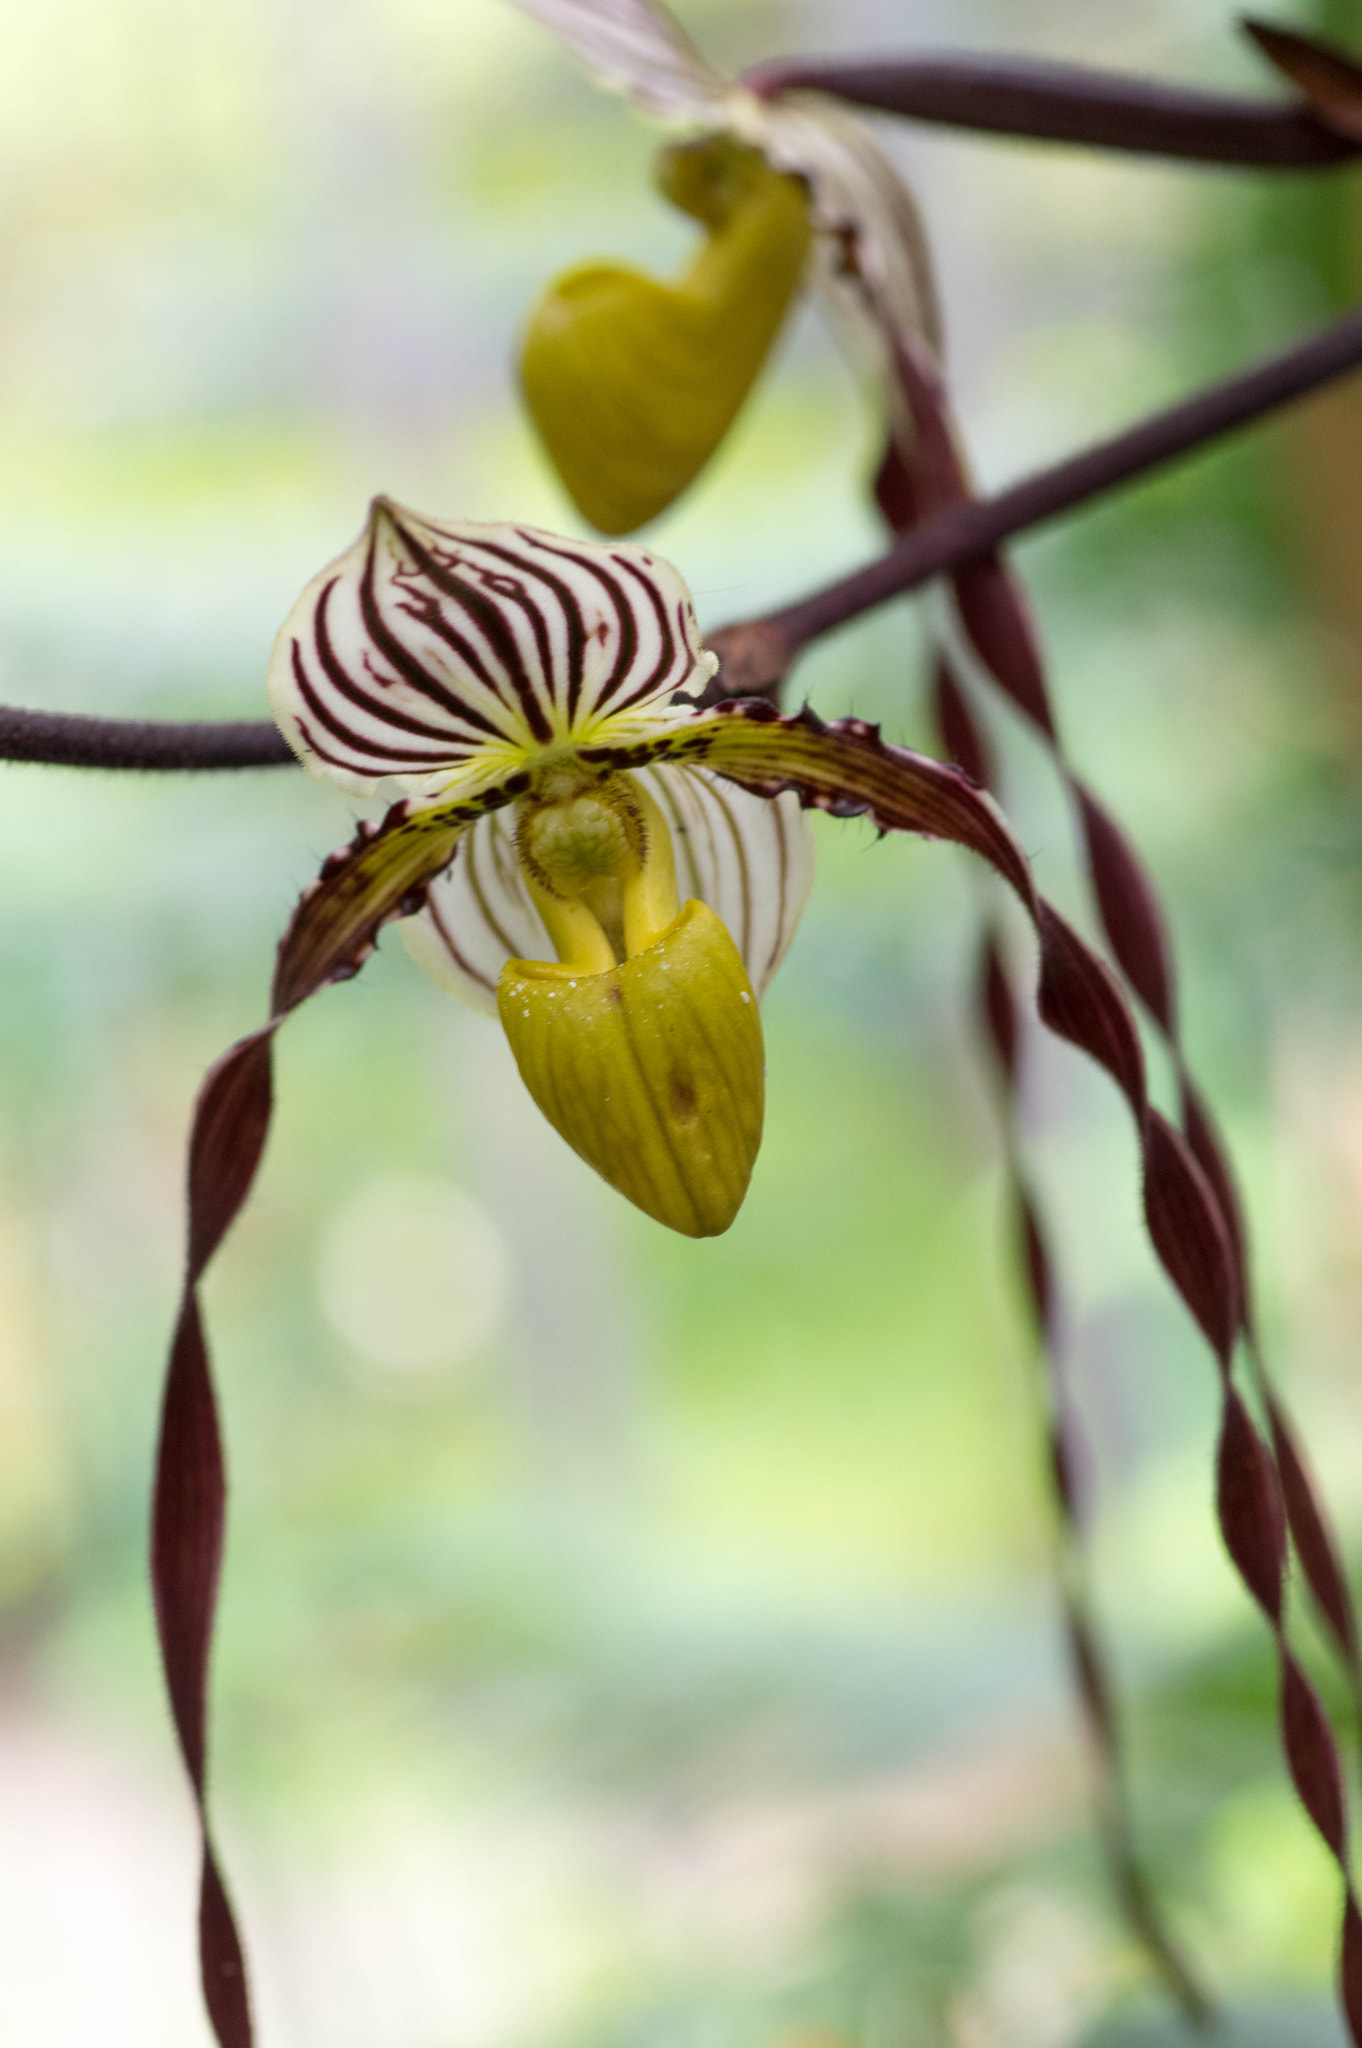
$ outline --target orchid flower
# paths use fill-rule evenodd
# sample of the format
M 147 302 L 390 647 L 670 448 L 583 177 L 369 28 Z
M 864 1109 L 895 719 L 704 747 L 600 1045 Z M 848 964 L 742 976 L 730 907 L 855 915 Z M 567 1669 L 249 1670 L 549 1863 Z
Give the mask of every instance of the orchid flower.
M 645 547 L 566 540 L 528 527 L 430 521 L 379 498 L 358 541 L 307 586 L 278 635 L 268 681 L 277 722 L 309 772 L 359 796 L 394 786 L 407 794 L 327 865 L 301 904 L 282 948 L 273 1009 L 277 1019 L 324 982 L 356 971 L 382 923 L 399 916 L 410 952 L 444 987 L 500 1017 L 525 1082 L 542 1111 L 579 1154 L 641 1209 L 687 1235 L 724 1231 L 742 1203 L 761 1135 L 764 1066 L 758 1002 L 788 947 L 813 879 L 812 838 L 800 804 L 974 844 L 1028 894 L 1025 865 L 993 805 L 957 770 L 890 746 L 857 720 L 824 727 L 809 711 L 782 720 L 768 703 L 745 698 L 697 709 L 718 660 L 702 647 L 691 598 L 677 571 Z
M 663 148 L 656 173 L 665 196 L 704 225 L 708 239 L 682 280 L 670 285 L 614 264 L 587 263 L 551 284 L 530 316 L 522 353 L 521 386 L 542 439 L 578 509 L 603 533 L 627 533 L 666 509 L 717 448 L 763 363 L 796 290 L 806 277 L 887 414 L 891 437 L 908 451 L 915 431 L 898 364 L 904 347 L 923 350 L 929 363 L 940 353 L 939 317 L 925 240 L 912 197 L 868 130 L 824 94 L 790 90 L 768 100 L 723 79 L 655 0 L 513 0 L 562 37 L 601 86 L 625 93 L 641 113 L 699 138 Z
M 270 697 L 283 732 L 310 772 L 357 794 L 405 790 L 378 825 L 366 821 L 305 892 L 281 942 L 268 1021 L 220 1059 L 199 1094 L 189 1152 L 189 1260 L 166 1382 L 154 1517 L 153 1580 L 168 1690 L 202 1821 L 201 1972 L 221 2048 L 251 2048 L 253 2037 L 240 1942 L 216 1857 L 206 1806 L 207 1669 L 226 1496 L 199 1291 L 202 1276 L 250 1190 L 269 1127 L 272 1036 L 302 1001 L 363 967 L 386 923 L 400 920 L 411 951 L 443 982 L 498 1012 L 531 1095 L 571 1146 L 637 1206 L 687 1235 L 721 1232 L 741 1203 L 761 1136 L 763 1054 L 756 1000 L 790 940 L 812 874 L 804 808 L 962 845 L 982 857 L 1021 903 L 1039 943 L 1041 1017 L 1105 1068 L 1126 1100 L 1140 1147 L 1151 1235 L 1166 1270 L 1211 1343 L 1226 1377 L 1228 1524 L 1236 1557 L 1269 1528 L 1276 1546 L 1259 1568 L 1259 1600 L 1279 1606 L 1285 1549 L 1264 1452 L 1228 1375 L 1238 1327 L 1240 1282 L 1215 1192 L 1185 1139 L 1149 1104 L 1139 1032 L 1115 975 L 1035 890 L 1025 856 L 993 799 L 959 768 L 887 743 L 866 723 L 781 715 L 763 698 L 696 703 L 715 671 L 682 577 L 649 548 L 566 540 L 529 527 L 435 521 L 377 499 L 359 540 L 308 585 L 280 631 L 270 668 Z M 1282 1642 L 1283 1668 L 1313 1718 L 1315 1699 Z M 1321 1709 L 1309 1732 L 1313 1753 L 1335 1757 Z
M 646 547 L 567 540 L 529 527 L 433 521 L 378 498 L 356 543 L 308 584 L 277 637 L 268 683 L 277 722 L 309 772 L 362 796 L 393 785 L 405 792 L 378 826 L 366 823 L 305 894 L 282 942 L 267 1033 L 320 986 L 356 972 L 387 921 L 400 918 L 410 951 L 446 987 L 499 1015 L 530 1093 L 571 1146 L 640 1208 L 691 1236 L 723 1231 L 741 1204 L 761 1134 L 763 1057 L 757 1002 L 788 946 L 812 880 L 812 848 L 802 806 L 959 843 L 983 855 L 1020 898 L 1037 927 L 1050 986 L 1082 956 L 1087 1005 L 1120 1002 L 1109 974 L 1034 892 L 1025 858 L 992 799 L 958 768 L 883 742 L 876 729 L 852 718 L 825 725 L 807 707 L 792 717 L 753 697 L 696 705 L 718 662 L 702 645 L 690 595 L 676 570 Z M 1128 1011 L 1100 1037 L 1067 1015 L 1067 997 L 1049 1003 L 1050 1022 L 1104 1060 L 1143 1115 L 1142 1063 Z
M 527 527 L 434 523 L 379 500 L 359 541 L 306 588 L 277 639 L 268 685 L 277 722 L 309 771 L 364 796 L 386 782 L 409 792 L 367 857 L 413 888 L 437 872 L 421 914 L 403 927 L 410 951 L 440 984 L 500 1017 L 531 1095 L 572 1146 L 643 1210 L 691 1236 L 726 1230 L 745 1193 L 761 1133 L 764 1065 L 757 1004 L 793 936 L 813 876 L 812 836 L 793 795 L 766 802 L 718 780 L 706 766 L 733 720 L 697 719 L 689 699 L 712 678 L 718 659 L 701 648 L 691 597 L 675 570 L 644 548 L 568 542 Z

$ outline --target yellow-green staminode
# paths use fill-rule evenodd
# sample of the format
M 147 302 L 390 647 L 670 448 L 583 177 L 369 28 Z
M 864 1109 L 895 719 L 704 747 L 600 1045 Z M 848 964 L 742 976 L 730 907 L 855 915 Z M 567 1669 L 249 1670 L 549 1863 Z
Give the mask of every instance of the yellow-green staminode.
M 607 535 L 631 531 L 662 512 L 690 483 L 721 442 L 760 370 L 802 277 L 810 246 L 808 198 L 802 180 L 773 170 L 758 151 L 723 135 L 667 148 L 659 155 L 657 177 L 664 194 L 706 228 L 707 240 L 681 281 L 667 285 L 631 268 L 597 263 L 572 269 L 550 285 L 530 316 L 519 367 L 529 411 L 565 486 L 585 518 Z

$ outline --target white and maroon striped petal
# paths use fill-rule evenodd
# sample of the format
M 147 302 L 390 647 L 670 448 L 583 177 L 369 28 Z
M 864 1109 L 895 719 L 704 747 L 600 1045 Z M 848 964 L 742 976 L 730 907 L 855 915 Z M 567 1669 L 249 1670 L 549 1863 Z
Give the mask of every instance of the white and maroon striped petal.
M 358 542 L 310 583 L 278 634 L 268 678 L 277 723 L 310 771 L 363 794 L 387 776 L 415 795 L 469 795 L 514 777 L 537 753 L 579 740 L 594 745 L 635 740 L 688 712 L 668 714 L 662 707 L 674 693 L 699 691 L 718 665 L 701 647 L 690 594 L 676 570 L 644 547 L 571 541 L 524 526 L 433 522 L 378 498 Z
M 723 101 L 728 88 L 721 75 L 714 71 L 666 9 L 647 0 L 512 0 L 514 4 L 557 34 L 602 87 L 624 93 L 642 110 L 660 118 L 690 120 L 704 117 Z
M 804 908 L 813 879 L 814 840 L 797 798 L 789 793 L 773 800 L 757 797 L 703 770 L 676 765 L 645 768 L 639 774 L 670 824 L 681 899 L 698 898 L 716 911 L 735 941 L 754 989 L 761 996 L 784 956 Z M 423 910 L 400 927 L 409 951 L 439 984 L 486 1014 L 496 1014 L 496 986 L 501 969 L 508 958 L 552 959 L 553 947 L 526 888 L 514 844 L 514 821 L 506 810 L 483 817 L 462 839 L 453 865 L 431 886 Z

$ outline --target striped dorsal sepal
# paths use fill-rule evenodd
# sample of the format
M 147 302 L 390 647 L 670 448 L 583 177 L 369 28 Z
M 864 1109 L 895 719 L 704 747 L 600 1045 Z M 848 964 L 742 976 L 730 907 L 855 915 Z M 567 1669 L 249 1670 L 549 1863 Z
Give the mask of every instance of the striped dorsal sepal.
M 433 522 L 379 498 L 358 541 L 308 584 L 277 637 L 269 674 L 270 701 L 281 729 L 310 772 L 364 795 L 388 777 L 416 796 L 469 797 L 503 783 L 557 750 L 638 739 L 657 727 L 660 709 L 674 694 L 701 690 L 718 663 L 702 649 L 690 594 L 677 571 L 646 548 L 572 541 L 524 526 Z

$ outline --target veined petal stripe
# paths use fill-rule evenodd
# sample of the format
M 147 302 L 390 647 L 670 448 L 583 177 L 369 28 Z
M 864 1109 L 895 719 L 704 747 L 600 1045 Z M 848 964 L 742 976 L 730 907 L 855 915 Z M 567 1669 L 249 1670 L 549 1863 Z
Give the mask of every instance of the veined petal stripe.
M 528 564 L 511 550 L 488 541 L 482 544 L 483 551 L 539 578 L 557 599 L 562 611 L 567 647 L 567 706 L 570 723 L 576 712 L 584 680 L 587 627 L 578 597 L 568 584 L 550 569 Z M 506 578 L 503 594 L 519 604 L 532 624 L 540 661 L 540 672 L 547 685 L 555 670 L 550 630 L 538 603 L 516 578 Z M 533 546 L 532 537 L 522 533 L 520 537 Z M 552 709 L 552 690 L 549 684 L 550 705 Z
M 375 589 L 376 549 L 372 535 L 359 588 L 361 617 L 377 649 L 409 686 L 485 735 L 504 739 L 510 736 L 464 698 L 456 695 L 437 679 L 401 643 L 384 620 Z M 440 634 L 494 696 L 497 687 L 473 645 L 451 632 Z M 433 628 L 436 621 L 424 617 L 420 622 Z M 411 611 L 405 600 L 401 608 Z
M 746 848 L 731 807 L 721 799 L 722 813 L 733 843 L 735 857 L 740 879 L 742 907 L 742 927 L 743 931 L 742 950 L 745 958 L 750 948 L 754 919 L 751 877 Z
M 723 856 L 715 836 L 714 810 L 721 812 L 735 852 L 740 888 L 740 914 L 737 920 L 725 904 L 726 920 L 744 961 L 750 960 L 752 933 L 752 903 L 747 861 L 741 835 L 719 783 L 710 782 L 708 803 L 685 802 L 690 795 L 690 780 L 663 774 L 649 784 L 669 810 L 673 824 L 687 842 L 693 839 L 697 824 L 702 828 L 709 845 L 712 867 L 716 873 L 723 869 Z M 753 975 L 754 986 L 760 988 L 761 982 Z
M 520 530 L 519 537 L 537 552 L 559 557 L 581 572 L 589 573 L 610 596 L 621 641 L 611 676 L 603 683 L 588 711 L 621 710 L 664 690 L 671 670 L 678 670 L 677 685 L 692 671 L 686 648 L 686 617 L 684 601 L 678 601 L 680 643 L 660 594 L 641 566 L 620 552 L 611 553 L 610 560 L 623 572 L 633 577 L 646 595 L 657 622 L 661 647 L 657 663 L 621 703 L 612 701 L 638 655 L 641 642 L 636 609 L 625 590 L 611 578 L 600 559 L 554 546 L 533 532 Z M 533 568 L 557 595 L 567 622 L 569 661 L 568 698 L 569 723 L 576 719 L 585 679 L 585 652 L 591 638 L 580 598 L 570 583 L 546 570 Z M 483 542 L 485 550 L 525 567 L 523 560 L 493 542 Z
M 789 828 L 784 808 L 778 802 L 776 810 L 779 852 L 777 915 L 771 950 L 765 968 L 764 979 L 773 975 L 780 959 L 787 911 L 790 862 Z
M 639 643 L 637 622 L 622 590 L 595 560 L 585 563 L 565 550 L 553 548 L 522 532 L 522 538 L 541 552 L 573 563 L 580 571 L 584 566 L 611 598 L 619 632 L 619 645 L 612 674 L 599 689 L 593 711 L 611 696 L 637 656 Z M 538 572 L 560 598 L 569 634 L 569 660 L 567 708 L 569 726 L 575 723 L 580 710 L 585 678 L 585 656 L 589 635 L 579 597 L 567 581 L 544 568 Z M 508 553 L 488 543 L 488 552 Z
M 620 572 L 636 581 L 649 602 L 658 630 L 661 650 L 653 666 L 623 701 L 613 701 L 638 655 L 641 643 L 636 606 L 626 591 L 611 579 L 600 560 L 551 545 L 540 536 L 525 533 L 524 538 L 545 553 L 556 555 L 594 576 L 608 592 L 614 604 L 620 635 L 620 647 L 613 671 L 601 687 L 590 709 L 594 712 L 608 706 L 613 711 L 622 710 L 665 690 L 667 677 L 676 670 L 675 688 L 681 685 L 694 668 L 689 656 L 688 617 L 684 600 L 678 600 L 679 638 L 658 588 L 645 571 L 645 566 L 619 550 L 610 551 L 609 560 Z M 643 558 L 647 568 L 653 565 L 650 557 Z
M 395 771 L 404 763 L 438 768 L 451 763 L 451 742 L 435 752 L 423 753 L 418 749 L 389 746 L 362 736 L 344 723 L 319 695 L 300 664 L 296 673 L 301 695 L 316 719 L 332 737 L 361 757 L 358 761 L 339 765 L 362 766 L 363 758 L 377 754 L 392 760 Z
M 626 557 L 616 554 L 613 558 L 624 572 L 632 576 L 645 594 L 656 617 L 662 648 L 658 662 L 650 675 L 614 709 L 628 709 L 658 687 L 676 664 L 678 649 L 678 636 L 660 594 L 639 566 Z M 686 620 L 683 607 L 678 605 L 679 646 L 683 661 L 686 653 Z M 684 673 L 672 687 L 678 687 L 685 678 Z
M 682 784 L 677 777 L 645 771 L 644 776 L 648 787 L 666 817 L 673 836 L 673 847 L 678 869 L 678 882 L 684 894 L 699 893 L 698 883 L 699 869 L 694 856 L 694 828 L 682 802 Z M 741 938 L 734 933 L 735 941 L 746 959 L 745 949 Z M 706 833 L 712 845 L 712 834 L 707 816 L 704 821 Z M 685 881 L 685 871 L 689 871 L 690 882 Z
M 310 753 L 345 774 L 364 773 L 367 763 L 353 759 L 348 760 L 330 750 L 320 741 L 304 719 L 298 717 L 297 722 L 299 733 Z M 392 769 L 388 771 L 397 774 L 410 771 L 402 765 L 409 757 L 403 756 L 394 762 Z M 366 748 L 366 754 L 372 754 L 372 749 Z M 442 758 L 437 765 L 445 765 Z
M 505 946 L 509 958 L 517 952 L 515 939 L 508 934 L 493 908 L 488 894 L 479 877 L 474 837 L 470 833 L 462 844 L 462 852 L 470 888 L 486 923 L 500 944 Z M 497 860 L 498 840 L 494 838 L 491 853 L 494 865 L 499 867 Z M 514 880 L 519 880 L 518 861 L 516 863 Z M 506 879 L 503 873 L 499 878 L 504 883 Z
M 454 568 L 420 543 L 408 527 L 393 523 L 425 579 L 462 608 L 481 633 L 502 672 L 504 687 L 512 692 L 522 709 L 535 740 L 546 744 L 553 736 L 552 725 L 526 671 L 523 653 L 503 610 L 487 594 L 456 574 Z
M 489 995 L 495 995 L 496 983 L 480 970 L 460 948 L 450 921 L 445 918 L 438 900 L 431 892 L 425 906 L 425 913 L 431 920 L 454 961 L 462 973 L 487 991 Z
M 532 689 L 536 675 L 546 686 L 546 697 L 538 700 L 546 718 L 552 719 L 553 697 L 548 681 L 554 671 L 552 632 L 539 599 L 528 590 L 520 577 L 479 565 L 486 586 L 499 598 L 517 606 L 528 624 L 535 643 L 537 668 L 526 667 L 526 676 Z M 570 675 L 580 681 L 584 632 L 580 619 L 569 616 L 566 620 Z M 510 551 L 485 542 L 483 551 L 508 562 L 523 572 L 527 564 Z M 552 579 L 531 567 L 530 574 L 539 574 L 557 592 Z
M 336 652 L 331 635 L 329 616 L 331 601 L 340 578 L 334 578 L 320 593 L 313 614 L 313 636 L 317 654 L 327 679 L 342 696 L 384 723 L 425 738 L 436 739 L 446 748 L 449 743 L 448 728 L 427 722 L 390 705 L 385 698 L 370 691 L 346 669 Z M 332 724 L 333 732 L 338 738 L 345 728 Z M 323 715 L 319 700 L 312 706 L 317 715 Z M 379 679 L 370 672 L 377 690 L 383 687 Z
M 520 581 L 520 575 L 533 575 L 549 588 L 563 619 L 569 700 L 581 694 L 588 639 L 582 599 L 552 571 L 509 546 L 486 539 L 462 539 L 463 561 L 481 573 L 498 598 L 519 608 L 534 638 L 538 664 L 527 663 L 515 633 L 493 599 L 455 579 L 455 570 L 434 551 L 412 541 L 412 550 L 433 584 L 472 610 L 491 642 L 495 634 L 487 630 L 487 613 L 495 617 L 498 630 L 497 652 L 506 667 L 506 677 L 541 742 L 553 738 L 553 713 L 558 709 L 554 683 L 561 666 L 555 657 L 552 628 L 538 597 Z M 521 572 L 518 576 L 481 566 L 478 555 L 489 555 Z M 525 547 L 550 554 L 531 532 L 516 527 L 516 538 Z M 563 558 L 584 568 L 581 558 L 563 551 Z
M 508 685 L 514 692 L 517 704 L 523 708 L 524 693 L 516 679 L 516 672 L 493 671 L 473 642 L 447 618 L 438 600 L 428 593 L 404 585 L 396 608 L 445 646 L 472 670 L 476 679 L 485 687 L 492 702 L 504 716 L 505 724 L 499 724 L 493 716 L 469 711 L 487 735 L 517 745 L 523 736 L 517 727 L 516 706 L 507 701 Z
M 295 639 L 292 644 L 291 666 L 300 693 L 313 716 L 333 738 L 361 755 L 376 754 L 397 761 L 414 760 L 437 767 L 448 761 L 451 742 L 435 728 L 426 727 L 398 712 L 375 711 L 375 715 L 390 716 L 392 723 L 425 736 L 444 739 L 444 743 L 438 752 L 423 754 L 418 750 L 397 748 L 369 738 L 344 722 L 319 694 L 307 672 L 300 643 Z M 330 680 L 343 696 L 363 709 L 375 709 L 338 664 L 329 667 L 324 654 L 322 664 Z
M 678 671 L 673 687 L 679 687 L 694 668 L 689 656 L 685 601 L 678 601 L 679 639 L 660 592 L 640 564 L 621 551 L 612 551 L 608 559 L 622 573 L 636 581 L 646 597 L 656 620 L 661 647 L 657 661 L 622 702 L 613 701 L 638 656 L 641 643 L 636 606 L 624 588 L 612 580 L 601 561 L 552 545 L 536 534 L 524 533 L 523 538 L 542 552 L 557 556 L 594 576 L 613 600 L 621 642 L 613 670 L 599 690 L 590 710 L 622 710 L 664 690 L 671 671 Z M 580 616 L 580 601 L 564 585 L 561 600 L 576 607 Z M 578 701 L 573 697 L 572 708 L 575 713 Z M 583 645 L 587 637 L 583 620 Z

